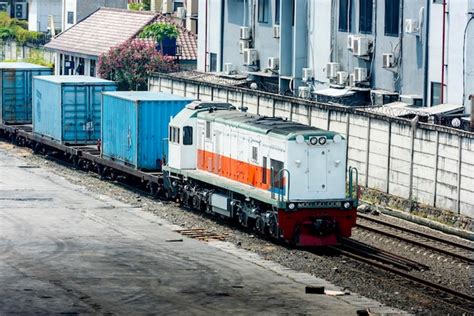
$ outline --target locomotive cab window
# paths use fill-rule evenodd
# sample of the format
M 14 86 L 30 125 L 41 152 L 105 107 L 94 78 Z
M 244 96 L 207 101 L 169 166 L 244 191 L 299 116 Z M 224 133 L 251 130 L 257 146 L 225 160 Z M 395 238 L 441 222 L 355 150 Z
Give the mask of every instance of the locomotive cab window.
M 169 136 L 169 140 L 170 142 L 179 144 L 180 140 L 180 129 L 176 127 L 171 127 L 170 125 Z
M 274 187 L 280 189 L 284 189 L 284 175 L 280 171 L 284 169 L 284 165 L 283 162 L 277 160 L 271 159 L 270 160 L 270 165 L 273 172 L 272 179 L 273 177 L 273 183 Z
M 183 128 L 183 145 L 192 145 L 193 143 L 193 128 L 190 126 L 186 126 L 184 127 Z

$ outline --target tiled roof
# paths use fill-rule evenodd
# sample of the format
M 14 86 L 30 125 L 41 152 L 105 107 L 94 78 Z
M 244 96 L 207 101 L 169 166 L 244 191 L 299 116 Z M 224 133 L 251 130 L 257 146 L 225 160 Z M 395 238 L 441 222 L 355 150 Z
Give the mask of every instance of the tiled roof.
M 93 56 L 98 56 L 109 51 L 109 49 L 136 37 L 144 26 L 157 21 L 161 21 L 173 23 L 173 21 L 160 14 L 142 11 L 133 11 L 109 8 L 101 8 L 80 22 L 60 34 L 44 47 L 48 49 L 67 52 Z M 197 60 L 197 40 L 195 35 L 178 25 L 180 33 L 176 43 L 181 46 L 182 54 L 181 59 L 193 60 Z

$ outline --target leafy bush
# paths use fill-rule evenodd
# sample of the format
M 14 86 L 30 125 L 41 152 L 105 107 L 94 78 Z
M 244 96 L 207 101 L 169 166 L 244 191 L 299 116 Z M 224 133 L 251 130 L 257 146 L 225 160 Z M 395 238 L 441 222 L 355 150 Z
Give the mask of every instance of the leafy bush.
M 15 39 L 19 44 L 23 44 L 30 41 L 34 41 L 38 39 L 42 34 L 37 32 L 28 31 L 28 26 L 27 22 L 14 19 L 10 18 L 6 12 L 0 12 L 0 39 L 2 40 Z
M 139 11 L 143 11 L 144 10 L 143 8 L 143 4 L 141 3 L 130 3 L 128 6 L 129 10 Z
M 44 66 L 52 68 L 54 67 L 54 64 L 44 59 L 44 55 L 42 51 L 37 49 L 31 49 L 29 55 L 30 56 L 23 61 L 30 63 Z
M 99 75 L 103 78 L 117 82 L 118 86 L 120 90 L 147 90 L 147 81 L 150 75 L 155 72 L 161 72 L 165 73 L 177 71 L 178 67 L 174 60 L 170 57 L 164 56 L 156 50 L 153 44 L 142 40 L 132 40 L 118 46 L 110 49 L 108 53 L 104 54 L 99 57 L 98 70 Z

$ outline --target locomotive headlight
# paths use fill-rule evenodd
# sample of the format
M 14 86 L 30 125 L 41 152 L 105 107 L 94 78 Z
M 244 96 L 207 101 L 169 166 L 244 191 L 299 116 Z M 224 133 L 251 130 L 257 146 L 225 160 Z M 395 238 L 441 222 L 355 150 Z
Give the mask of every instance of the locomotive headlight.
M 294 203 L 290 203 L 289 205 L 288 203 L 288 207 L 290 210 L 294 210 L 296 207 L 296 205 Z
M 311 137 L 310 140 L 310 144 L 312 145 L 316 145 L 318 142 L 318 138 L 316 137 Z
M 325 145 L 327 141 L 328 140 L 324 137 L 320 137 L 322 138 L 319 138 L 319 144 L 321 145 Z
M 351 207 L 351 203 L 349 202 L 345 202 L 343 206 L 344 206 L 345 209 L 349 209 Z
M 336 143 L 336 144 L 341 142 L 342 140 L 342 136 L 338 134 L 336 135 L 335 135 L 333 139 L 334 143 Z

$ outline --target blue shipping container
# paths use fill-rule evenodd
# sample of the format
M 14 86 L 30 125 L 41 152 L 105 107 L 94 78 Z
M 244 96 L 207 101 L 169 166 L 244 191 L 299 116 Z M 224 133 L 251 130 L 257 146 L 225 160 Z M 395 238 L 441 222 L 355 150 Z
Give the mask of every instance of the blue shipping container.
M 96 143 L 100 137 L 101 121 L 101 93 L 105 91 L 116 91 L 116 85 L 114 82 L 93 77 L 83 76 L 42 76 L 34 78 L 33 83 L 33 129 L 34 133 L 51 138 L 59 142 L 66 144 L 87 144 Z
M 167 155 L 167 148 L 168 126 L 171 119 L 193 100 L 165 93 L 143 92 L 108 92 L 103 94 L 102 111 L 102 156 L 121 162 L 136 169 L 147 170 L 160 170 L 163 154 Z
M 32 76 L 47 75 L 52 75 L 52 69 L 50 68 L 34 64 L 19 62 L 0 62 L 0 122 L 7 124 L 31 124 L 32 120 Z

